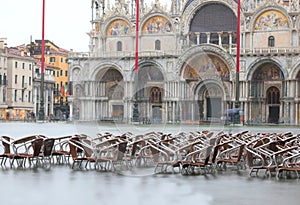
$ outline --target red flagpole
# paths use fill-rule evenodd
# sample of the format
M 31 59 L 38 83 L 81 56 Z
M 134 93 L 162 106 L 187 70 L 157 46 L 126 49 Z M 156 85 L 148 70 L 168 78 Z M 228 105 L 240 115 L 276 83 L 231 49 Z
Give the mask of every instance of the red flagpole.
M 41 69 L 41 73 L 44 73 L 44 62 L 45 46 L 44 32 L 45 16 L 45 0 L 43 0 L 42 15 L 42 56 Z
M 241 20 L 240 14 L 241 16 L 240 11 L 241 9 L 240 4 L 240 0 L 238 0 L 237 16 L 237 32 L 236 36 L 237 34 L 236 41 L 237 45 L 236 58 L 236 72 L 239 73 L 240 71 L 240 63 L 239 65 L 240 59 L 240 18 Z
M 135 71 L 137 74 L 138 70 L 138 66 L 139 50 L 138 52 L 139 48 L 139 44 L 138 46 L 139 40 L 138 40 L 139 24 L 139 0 L 136 0 L 136 46 L 135 61 Z
M 45 21 L 45 0 L 43 0 L 42 11 L 42 44 L 41 65 L 41 79 L 40 96 L 40 97 L 39 116 L 39 120 L 44 121 L 45 117 L 44 106 L 44 74 L 45 68 L 44 70 L 45 64 L 45 41 L 44 37 Z

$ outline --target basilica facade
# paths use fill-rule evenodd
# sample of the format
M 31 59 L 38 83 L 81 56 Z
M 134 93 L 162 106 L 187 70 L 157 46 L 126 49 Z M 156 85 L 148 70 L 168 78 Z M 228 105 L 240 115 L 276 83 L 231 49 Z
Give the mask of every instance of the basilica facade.
M 103 0 L 92 0 L 91 13 L 91 30 L 88 34 L 90 39 L 89 52 L 70 52 L 68 59 L 70 66 L 70 85 L 74 90 L 69 98 L 70 108 L 70 117 L 75 120 L 87 121 L 96 120 L 109 120 L 130 123 L 136 121 L 147 123 L 184 123 L 219 122 L 238 111 L 242 122 L 247 124 L 270 123 L 300 124 L 300 62 L 299 53 L 300 9 L 298 0 L 241 0 L 240 37 L 240 53 L 238 54 L 237 41 L 238 4 L 236 0 L 170 0 L 171 4 L 167 6 L 156 0 L 150 5 L 146 5 L 143 0 L 140 1 L 138 25 L 136 25 L 136 1 L 118 1 L 112 6 Z M 236 54 L 240 56 L 238 74 L 236 74 L 237 68 Z M 137 41 L 139 58 L 136 67 L 136 45 Z

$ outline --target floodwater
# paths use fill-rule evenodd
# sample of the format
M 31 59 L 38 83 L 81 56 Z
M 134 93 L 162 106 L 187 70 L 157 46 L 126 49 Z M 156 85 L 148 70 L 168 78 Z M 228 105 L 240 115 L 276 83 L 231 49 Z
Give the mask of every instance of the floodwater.
M 12 169 L 8 166 L 0 168 L 0 191 L 1 199 L 0 204 L 14 205 L 27 204 L 36 205 L 40 204 L 49 205 L 53 204 L 80 205 L 92 205 L 96 204 L 105 205 L 129 204 L 134 205 L 167 205 L 188 204 L 211 205 L 280 205 L 284 204 L 293 205 L 298 205 L 300 200 L 300 180 L 294 179 L 281 179 L 258 177 L 248 177 L 248 170 L 219 172 L 214 175 L 184 176 L 180 174 L 153 174 L 153 168 L 142 168 L 129 171 L 121 171 L 117 173 L 104 172 L 89 170 L 73 170 L 65 165 L 54 165 L 49 171 L 41 168 L 33 169 Z M 300 129 L 296 127 L 231 127 L 188 125 L 170 125 L 160 126 L 156 125 L 142 126 L 86 123 L 0 123 L 0 135 L 9 135 L 15 138 L 33 134 L 43 134 L 50 137 L 54 137 L 78 133 L 84 133 L 92 136 L 102 132 L 108 131 L 116 134 L 129 131 L 135 134 L 145 133 L 153 130 L 169 133 L 208 129 L 218 131 L 224 130 L 232 133 L 243 130 L 249 130 L 253 132 L 279 132 L 292 131 L 300 134 Z

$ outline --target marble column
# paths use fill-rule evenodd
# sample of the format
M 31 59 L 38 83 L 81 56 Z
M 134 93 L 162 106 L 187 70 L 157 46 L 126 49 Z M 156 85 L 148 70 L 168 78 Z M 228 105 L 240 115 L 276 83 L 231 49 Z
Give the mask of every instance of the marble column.
M 201 44 L 200 43 L 200 32 L 195 32 L 197 39 L 197 45 Z
M 206 32 L 207 38 L 207 44 L 211 43 L 210 42 L 210 32 Z
M 232 46 L 232 36 L 233 32 L 228 32 L 229 36 L 229 51 L 231 54 Z
M 219 46 L 222 47 L 222 36 L 223 32 L 218 32 Z

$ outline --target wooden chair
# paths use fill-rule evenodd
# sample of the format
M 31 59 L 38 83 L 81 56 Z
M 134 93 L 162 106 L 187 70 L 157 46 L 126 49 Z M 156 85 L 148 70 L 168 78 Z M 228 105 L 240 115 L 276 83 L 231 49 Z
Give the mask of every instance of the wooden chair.
M 4 152 L 0 154 L 1 164 L 1 166 L 6 165 L 7 158 L 8 159 L 12 159 L 14 155 L 11 151 L 11 143 L 14 139 L 8 136 L 2 136 L 1 139 L 4 151 Z

